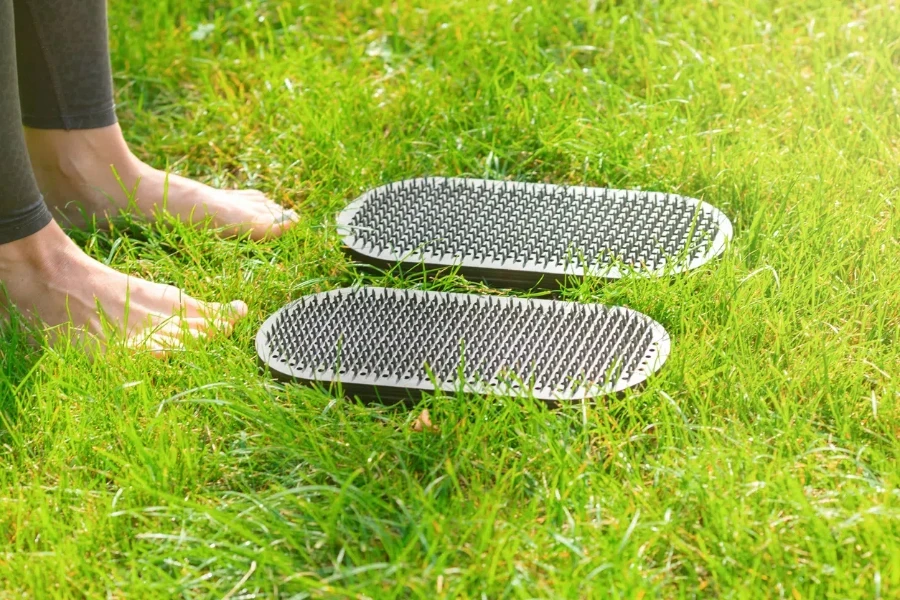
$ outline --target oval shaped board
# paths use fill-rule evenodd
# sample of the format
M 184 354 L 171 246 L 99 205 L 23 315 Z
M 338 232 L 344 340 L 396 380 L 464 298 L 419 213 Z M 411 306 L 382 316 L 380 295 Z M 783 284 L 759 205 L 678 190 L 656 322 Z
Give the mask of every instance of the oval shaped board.
M 338 382 L 348 395 L 392 401 L 439 390 L 514 396 L 530 396 L 547 401 L 578 400 L 616 392 L 637 385 L 662 366 L 670 350 L 669 337 L 661 325 L 637 311 L 621 307 L 544 300 L 366 287 L 342 289 L 306 296 L 285 306 L 264 322 L 255 341 L 260 360 L 277 378 L 334 387 Z
M 353 258 L 380 268 L 425 266 L 429 270 L 457 267 L 464 276 L 504 287 L 557 287 L 567 277 L 596 276 L 615 280 L 629 274 L 656 276 L 695 269 L 723 252 L 732 235 L 732 224 L 722 212 L 701 200 L 666 193 L 457 178 L 421 178 L 392 183 L 366 192 L 338 215 L 337 224 L 345 246 Z

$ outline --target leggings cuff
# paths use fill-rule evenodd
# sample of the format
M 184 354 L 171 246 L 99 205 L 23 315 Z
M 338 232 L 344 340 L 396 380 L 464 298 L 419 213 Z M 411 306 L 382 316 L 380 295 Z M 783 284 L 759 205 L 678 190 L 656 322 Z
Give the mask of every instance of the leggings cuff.
M 42 197 L 38 197 L 38 199 L 25 207 L 17 210 L 10 214 L 0 218 L 0 245 L 22 239 L 40 231 L 54 219 Z
M 61 130 L 78 130 L 95 129 L 113 125 L 118 123 L 114 104 L 108 106 L 98 111 L 81 114 L 43 116 L 23 113 L 22 121 L 25 126 L 34 129 Z

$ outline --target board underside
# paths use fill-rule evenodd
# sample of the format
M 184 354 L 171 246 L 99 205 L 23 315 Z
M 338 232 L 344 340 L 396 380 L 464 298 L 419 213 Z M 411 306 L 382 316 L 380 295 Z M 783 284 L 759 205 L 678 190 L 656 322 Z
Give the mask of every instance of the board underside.
M 555 301 L 367 287 L 347 288 L 303 297 L 282 308 L 264 323 L 255 340 L 260 361 L 279 379 L 315 384 L 334 389 L 339 385 L 345 395 L 388 402 L 419 398 L 422 392 L 446 391 L 534 398 L 550 401 L 574 401 L 616 392 L 638 385 L 664 364 L 669 352 L 669 338 L 662 326 L 643 314 L 626 308 Z
M 695 269 L 723 252 L 732 235 L 732 225 L 725 215 L 711 205 L 692 198 L 666 193 L 457 178 L 421 178 L 392 183 L 366 192 L 338 215 L 337 223 L 345 248 L 354 259 L 382 269 L 424 267 L 428 271 L 456 268 L 465 277 L 504 287 L 557 288 L 566 278 L 590 276 L 615 279 L 631 274 L 657 276 Z

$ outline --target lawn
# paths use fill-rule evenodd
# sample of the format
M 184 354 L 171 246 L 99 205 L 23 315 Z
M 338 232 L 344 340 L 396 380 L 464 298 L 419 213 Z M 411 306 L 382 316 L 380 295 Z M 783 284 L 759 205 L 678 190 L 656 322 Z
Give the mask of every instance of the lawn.
M 71 347 L 33 349 L 15 325 L 0 339 L 0 598 L 507 598 L 566 597 L 887 598 L 900 596 L 900 109 L 900 10 L 895 2 L 785 1 L 342 0 L 337 2 L 135 0 L 112 3 L 110 31 L 120 119 L 137 153 L 151 163 L 222 186 L 255 186 L 305 215 L 302 224 L 278 242 L 252 243 L 176 226 L 124 223 L 112 231 L 71 232 L 90 254 L 122 270 L 181 286 L 200 299 L 243 298 L 252 310 L 235 334 L 162 361 L 116 348 L 92 363 Z M 263 318 L 292 298 L 356 283 L 503 294 L 453 276 L 436 281 L 366 273 L 343 257 L 333 215 L 364 190 L 389 181 L 423 175 L 453 175 L 666 191 L 700 198 L 722 209 L 735 225 L 735 240 L 722 258 L 692 273 L 661 279 L 573 282 L 561 292 L 567 300 L 627 305 L 662 322 L 673 338 L 670 362 L 641 390 L 552 411 L 538 402 L 427 396 L 413 409 L 367 406 L 311 389 L 277 384 L 259 370 L 251 342 Z M 410 424 L 427 407 L 439 431 L 417 433 Z

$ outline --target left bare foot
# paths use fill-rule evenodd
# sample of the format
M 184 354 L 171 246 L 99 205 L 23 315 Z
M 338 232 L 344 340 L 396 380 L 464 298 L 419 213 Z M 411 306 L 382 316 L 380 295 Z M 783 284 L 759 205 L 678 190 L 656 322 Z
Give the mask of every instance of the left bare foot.
M 86 255 L 59 227 L 56 222 L 52 222 L 36 233 L 18 240 L 0 245 L 0 322 L 13 306 L 29 321 L 46 328 L 52 342 L 66 336 L 75 342 L 100 342 L 86 344 L 85 349 L 92 353 L 108 344 L 110 335 L 115 335 L 136 351 L 146 350 L 159 357 L 164 357 L 181 348 L 188 337 L 206 339 L 217 333 L 230 333 L 233 324 L 247 313 L 247 305 L 238 300 L 225 304 L 201 302 L 172 286 L 147 281 L 118 272 Z
M 251 238 L 258 240 L 278 237 L 298 220 L 298 215 L 292 210 L 283 208 L 260 192 L 251 190 L 219 190 L 189 179 L 152 168 L 135 157 L 128 148 L 118 124 L 103 128 L 73 131 L 26 129 L 26 138 L 34 172 L 47 204 L 59 222 L 79 227 L 84 225 L 85 217 L 95 215 L 102 220 L 135 209 L 144 217 L 152 219 L 158 210 L 169 213 L 186 223 L 203 223 L 208 217 L 213 227 L 223 228 L 223 235 L 235 235 L 249 232 Z M 129 206 L 129 192 L 136 188 L 134 203 Z

